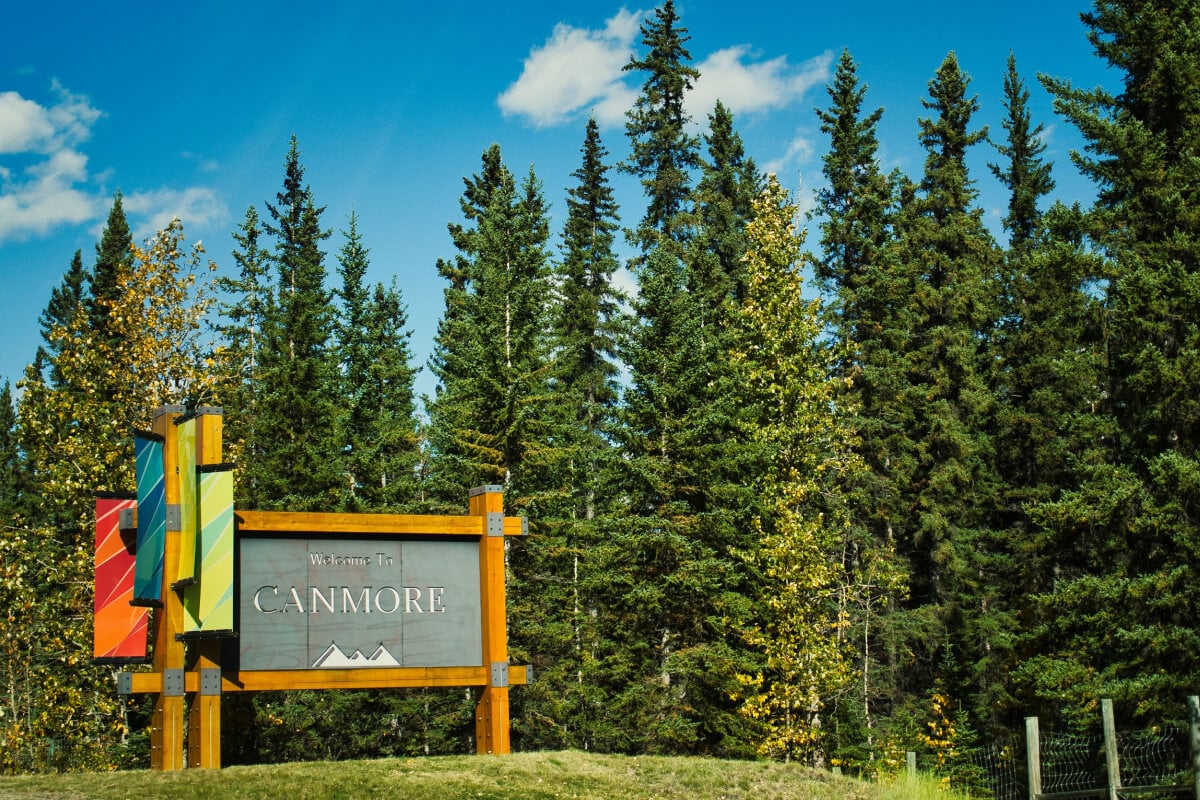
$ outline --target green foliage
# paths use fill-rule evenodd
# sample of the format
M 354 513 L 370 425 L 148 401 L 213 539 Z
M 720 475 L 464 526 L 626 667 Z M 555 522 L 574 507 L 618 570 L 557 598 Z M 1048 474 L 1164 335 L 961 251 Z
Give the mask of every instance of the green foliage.
M 680 26 L 673 0 L 666 0 L 654 13 L 654 18 L 645 20 L 641 26 L 642 42 L 647 51 L 643 58 L 632 57 L 623 70 L 647 73 L 642 89 L 632 109 L 627 112 L 626 132 L 631 141 L 631 156 L 622 165 L 623 171 L 639 177 L 648 199 L 646 214 L 632 237 L 643 252 L 655 246 L 660 235 L 680 242 L 685 237 L 680 218 L 690 193 L 691 172 L 700 165 L 698 139 L 688 131 L 690 119 L 684 107 L 684 97 L 700 75 L 689 63 L 692 57 L 685 46 L 688 40 L 687 29 Z
M 252 424 L 257 415 L 260 392 L 260 363 L 264 324 L 274 309 L 274 292 L 269 280 L 269 254 L 259 243 L 263 233 L 256 208 L 249 206 L 233 237 L 239 248 L 231 253 L 238 268 L 237 277 L 221 276 L 217 278 L 217 288 L 224 299 L 218 300 L 219 318 L 215 326 L 219 339 L 214 354 L 217 374 L 229 382 L 221 391 L 224 413 L 224 441 L 233 461 L 253 462 L 256 456 L 253 447 Z M 239 497 L 250 495 L 251 478 L 239 480 Z
M 868 760 L 863 753 L 873 747 L 878 716 L 897 698 L 900 672 L 896 611 L 907 592 L 907 566 L 895 553 L 897 533 L 903 524 L 901 493 L 912 467 L 906 444 L 903 360 L 908 344 L 913 284 L 893 241 L 899 178 L 883 176 L 878 165 L 876 128 L 883 110 L 861 114 L 866 88 L 860 84 L 854 59 L 844 50 L 829 87 L 830 109 L 816 112 L 831 143 L 822 168 L 829 185 L 817 192 L 818 209 L 822 216 L 821 256 L 813 263 L 814 276 L 830 297 L 822 312 L 834 343 L 832 376 L 845 381 L 843 404 L 859 408 L 856 439 L 848 444 L 866 467 L 846 479 L 848 522 L 845 561 L 851 581 L 844 610 L 847 641 L 854 643 L 855 690 L 830 697 L 827 745 L 835 763 L 854 764 Z
M 647 207 L 629 238 L 638 290 L 632 301 L 616 289 L 618 215 L 597 123 L 588 121 L 555 264 L 550 253 L 549 206 L 533 170 L 519 181 L 493 144 L 463 188 L 451 257 L 437 263 L 446 301 L 430 362 L 437 381 L 426 429 L 417 425 L 407 313 L 398 284 L 369 284 L 370 252 L 353 214 L 336 257 L 340 285 L 328 286 L 322 220 L 292 137 L 281 190 L 263 212 L 248 208 L 216 309 L 177 223 L 136 247 L 117 192 L 89 270 L 78 251 L 39 319 L 43 342 L 0 421 L 0 771 L 135 765 L 147 743 L 130 729 L 144 709 L 119 705 L 106 672 L 87 664 L 92 491 L 130 486 L 130 432 L 156 404 L 221 402 L 242 507 L 460 512 L 470 486 L 502 484 L 508 511 L 529 515 L 533 534 L 508 550 L 511 660 L 533 664 L 537 682 L 513 692 L 513 734 L 518 747 L 785 757 L 886 776 L 912 747 L 941 754 L 940 775 L 975 790 L 966 756 L 974 741 L 1031 714 L 1077 727 L 1107 695 L 1125 718 L 1156 724 L 1173 717 L 1200 670 L 1194 568 L 1200 525 L 1200 277 L 1199 4 L 1100 0 L 1084 18 L 1093 47 L 1122 80 L 1115 93 L 1043 77 L 1060 113 L 1086 138 L 1074 160 L 1100 191 L 1094 208 L 1055 202 L 1044 134 L 1012 56 L 1006 66 L 995 178 L 1008 194 L 1003 251 L 985 227 L 967 157 L 987 135 L 971 125 L 980 107 L 953 52 L 936 71 L 918 130 L 926 161 L 918 180 L 880 169 L 879 120 L 848 50 L 840 56 L 818 124 L 830 140 L 817 199 L 818 253 L 804 255 L 790 198 L 759 175 L 724 103 L 715 104 L 702 137 L 688 119 L 683 98 L 697 80 L 676 6 L 667 0 L 642 23 L 642 49 L 625 67 L 645 80 L 626 121 L 630 152 L 619 168 L 641 182 Z M 464 752 L 472 748 L 472 693 L 431 689 L 411 692 L 296 693 L 227 699 L 228 761 L 333 759 Z M 805 299 L 805 268 L 825 297 Z
M 343 305 L 336 324 L 336 342 L 340 371 L 343 410 L 339 419 L 339 437 L 346 468 L 345 487 L 338 506 L 346 510 L 416 511 L 419 505 L 417 465 L 422 455 L 417 434 L 413 388 L 414 377 L 406 310 L 399 290 L 394 283 L 388 290 L 380 283 L 372 290 L 363 281 L 369 264 L 368 252 L 357 229 L 357 216 L 352 214 L 338 262 L 344 285 L 338 294 Z
M 276 272 L 277 285 L 263 319 L 261 346 L 257 348 L 257 396 L 251 434 L 255 457 L 243 464 L 249 507 L 261 509 L 314 510 L 334 506 L 345 483 L 342 460 L 330 455 L 339 452 L 335 428 L 339 404 L 333 336 L 334 311 L 328 289 L 321 242 L 330 234 L 319 225 L 322 208 L 316 206 L 311 189 L 304 184 L 297 140 L 293 135 L 285 164 L 284 184 L 274 204 L 266 204 L 271 218 L 264 230 L 276 239 L 270 261 Z
M 1190 570 L 1197 544 L 1197 449 L 1200 444 L 1200 404 L 1191 388 L 1198 380 L 1196 352 L 1200 344 L 1197 263 L 1200 219 L 1197 215 L 1197 94 L 1200 72 L 1195 23 L 1200 10 L 1194 2 L 1167 5 L 1129 1 L 1100 2 L 1084 17 L 1095 52 L 1122 75 L 1123 91 L 1083 90 L 1060 80 L 1045 80 L 1059 110 L 1086 137 L 1088 153 L 1075 161 L 1097 184 L 1100 196 L 1082 226 L 1107 261 L 1103 319 L 1105 372 L 1098 386 L 1096 431 L 1105 437 L 1081 469 L 1081 484 L 1047 509 L 1046 520 L 1057 541 L 1068 544 L 1069 565 L 1042 599 L 1045 611 L 1036 639 L 1045 673 L 1027 676 L 1039 697 L 1048 702 L 1056 690 L 1068 696 L 1067 709 L 1079 710 L 1084 686 L 1114 699 L 1121 713 L 1150 721 L 1164 718 L 1177 704 L 1183 685 L 1199 672 L 1192 627 L 1180 623 L 1200 612 L 1200 594 L 1182 576 Z
M 512 509 L 527 506 L 539 491 L 539 474 L 547 461 L 548 345 L 546 330 L 549 289 L 547 211 L 540 184 L 532 170 L 519 187 L 501 160 L 498 146 L 484 153 L 482 175 L 468 181 L 462 202 L 465 217 L 474 227 L 451 225 L 451 233 L 459 252 L 453 269 L 443 261 L 443 271 L 452 281 L 446 292 L 447 311 L 439 332 L 433 367 L 439 381 L 438 393 L 429 405 L 433 467 L 430 484 L 431 499 L 445 508 L 460 508 L 470 487 L 494 483 L 506 487 L 506 501 Z

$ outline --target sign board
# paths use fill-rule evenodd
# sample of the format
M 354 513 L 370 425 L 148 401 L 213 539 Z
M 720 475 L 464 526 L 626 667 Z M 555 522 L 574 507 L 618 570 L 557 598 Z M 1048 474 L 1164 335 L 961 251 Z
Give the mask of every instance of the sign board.
M 477 753 L 509 752 L 509 686 L 528 683 L 529 668 L 508 664 L 505 589 L 505 538 L 527 534 L 526 519 L 504 516 L 501 486 L 482 486 L 469 491 L 466 516 L 235 510 L 232 467 L 221 463 L 221 409 L 201 408 L 186 416 L 182 407 L 165 406 L 154 413 L 154 431 L 135 434 L 136 507 L 126 498 L 119 529 L 113 529 L 108 507 L 97 506 L 97 621 L 127 604 L 154 607 L 152 671 L 118 673 L 119 693 L 155 695 L 151 734 L 151 768 L 161 771 L 184 768 L 184 743 L 190 766 L 220 767 L 221 694 L 228 692 L 303 689 L 470 687 L 476 694 L 475 742 Z M 110 589 L 110 564 L 129 573 L 129 588 Z M 119 552 L 120 535 L 136 541 L 135 552 Z M 98 659 L 114 657 L 102 642 L 96 649 Z M 227 654 L 221 640 L 236 636 L 236 647 Z
M 482 664 L 482 636 L 478 542 L 469 540 L 429 540 L 393 538 L 333 538 L 313 537 L 243 537 L 239 546 L 239 669 L 244 670 L 337 669 L 383 667 L 448 667 Z

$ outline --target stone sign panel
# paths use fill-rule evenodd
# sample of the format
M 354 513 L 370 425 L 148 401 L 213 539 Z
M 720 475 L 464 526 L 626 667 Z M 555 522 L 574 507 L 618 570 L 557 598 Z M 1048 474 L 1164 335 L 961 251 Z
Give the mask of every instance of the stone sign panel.
M 246 536 L 239 541 L 239 649 L 241 670 L 292 670 L 391 667 L 440 667 L 477 666 L 483 662 L 478 541 L 449 539 L 428 540 L 392 537 L 348 538 L 308 537 Z

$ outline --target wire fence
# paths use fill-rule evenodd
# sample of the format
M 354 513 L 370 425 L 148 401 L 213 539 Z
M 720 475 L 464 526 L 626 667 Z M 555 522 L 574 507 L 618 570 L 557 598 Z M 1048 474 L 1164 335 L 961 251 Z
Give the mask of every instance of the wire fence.
M 1193 765 L 1200 755 L 1192 752 L 1192 740 L 1200 741 L 1200 706 L 1194 697 L 1189 699 L 1191 722 L 1168 723 L 1149 730 L 1116 731 L 1108 701 L 1104 701 L 1106 717 L 1104 726 L 1112 740 L 1106 740 L 1104 733 L 1039 732 L 1034 719 L 1026 735 L 1035 739 L 1032 749 L 1027 738 L 1017 737 L 972 750 L 953 776 L 949 776 L 954 787 L 969 796 L 997 800 L 1081 800 L 1094 797 L 1106 800 L 1111 794 L 1122 800 L 1175 800 L 1192 793 L 1200 800 Z M 937 771 L 936 765 L 917 758 L 917 767 Z M 1037 764 L 1030 764 L 1030 753 L 1037 755 Z M 1038 775 L 1031 781 L 1030 772 L 1036 766 Z

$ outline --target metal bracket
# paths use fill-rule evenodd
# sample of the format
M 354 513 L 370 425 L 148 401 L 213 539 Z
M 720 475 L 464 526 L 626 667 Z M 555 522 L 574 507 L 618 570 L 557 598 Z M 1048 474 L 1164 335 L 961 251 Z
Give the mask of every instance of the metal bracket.
M 529 521 L 528 517 L 523 516 L 520 517 L 521 521 L 521 535 L 528 535 L 529 531 Z
M 504 537 L 504 514 L 496 512 L 489 512 L 487 515 L 487 535 L 490 537 Z
M 132 673 L 123 671 L 116 674 L 116 685 L 118 695 L 127 696 L 133 694 L 133 688 Z
M 469 489 L 469 497 L 474 497 L 482 494 L 495 493 L 503 493 L 503 487 L 499 485 L 484 485 Z
M 180 504 L 166 504 L 165 509 L 165 528 L 169 531 L 177 532 L 182 530 L 182 514 Z
M 184 696 L 185 692 L 185 678 L 183 669 L 165 669 L 163 672 L 163 690 L 162 694 L 165 696 Z
M 526 672 L 526 684 L 532 684 L 534 681 L 534 669 L 532 663 L 525 666 Z
M 506 662 L 492 662 L 491 667 L 491 688 L 505 688 L 509 686 L 509 664 Z
M 221 696 L 221 668 L 202 668 L 200 671 L 200 696 Z
M 118 525 L 120 530 L 132 530 L 136 529 L 135 514 L 135 508 L 124 508 L 119 511 L 118 520 Z

